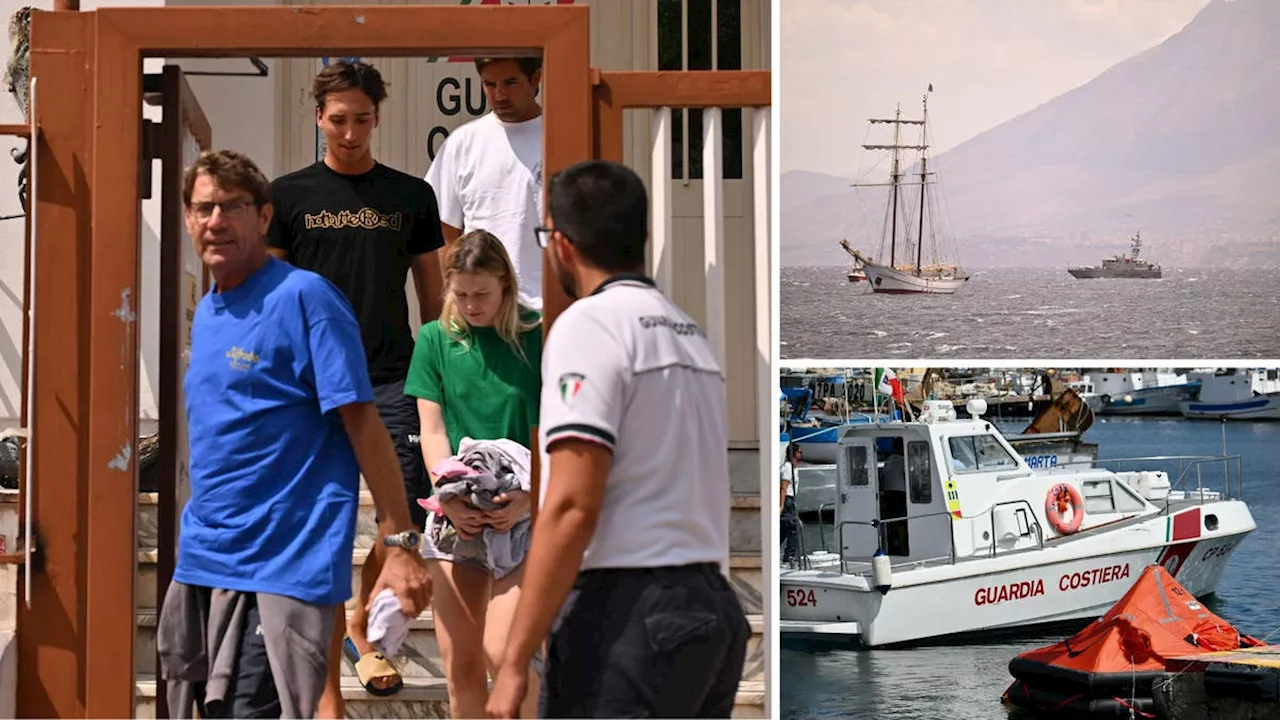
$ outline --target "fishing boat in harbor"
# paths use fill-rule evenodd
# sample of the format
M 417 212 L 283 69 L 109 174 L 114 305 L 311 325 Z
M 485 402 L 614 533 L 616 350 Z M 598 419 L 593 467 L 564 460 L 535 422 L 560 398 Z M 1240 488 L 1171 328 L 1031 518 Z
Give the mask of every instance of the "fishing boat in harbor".
M 921 421 L 842 427 L 837 457 L 834 552 L 815 552 L 803 557 L 798 567 L 780 569 L 780 628 L 785 637 L 836 635 L 852 636 L 868 647 L 923 642 L 973 633 L 1099 617 L 1121 597 L 1149 564 L 1160 564 L 1196 597 L 1213 593 L 1235 548 L 1257 525 L 1240 495 L 1240 458 L 1228 456 L 1170 456 L 1103 461 L 1047 470 L 1034 468 L 990 422 L 981 418 L 986 403 L 977 398 L 969 403 L 970 419 L 959 420 L 950 402 L 930 401 Z M 946 612 L 938 612 L 938 598 L 947 598 Z M 1152 469 L 1173 463 L 1176 470 Z M 1205 479 L 1222 481 L 1218 490 Z
M 886 254 L 882 245 L 879 257 L 888 257 L 887 263 L 876 261 L 842 243 L 859 264 L 873 292 L 895 294 L 953 294 L 970 279 L 957 263 L 944 262 L 938 247 L 940 243 L 933 217 L 936 213 L 934 195 L 926 191 L 929 185 L 936 183 L 929 168 L 928 147 L 928 93 L 923 98 L 923 113 L 920 119 L 903 119 L 900 107 L 891 118 L 874 118 L 869 121 L 872 125 L 887 124 L 894 126 L 892 144 L 863 144 L 865 150 L 890 151 L 892 162 L 888 186 L 890 190 L 886 209 L 887 217 L 881 232 L 888 245 Z M 916 175 L 919 180 L 906 181 L 901 155 L 903 150 L 919 152 Z M 920 138 L 917 145 L 903 139 L 903 125 L 920 127 Z M 908 200 L 903 188 L 918 185 L 915 212 L 908 216 Z M 884 187 L 884 183 L 863 184 L 855 183 L 854 187 Z
M 1072 385 L 1099 415 L 1179 415 L 1181 402 L 1195 399 L 1200 387 L 1200 381 L 1176 370 L 1155 368 L 1141 369 L 1128 369 L 1089 371 Z
M 1280 420 L 1280 381 L 1277 370 L 1267 370 L 1231 368 L 1217 371 L 1195 371 L 1188 374 L 1198 382 L 1198 393 L 1180 403 L 1180 410 L 1183 416 L 1193 419 L 1237 420 Z

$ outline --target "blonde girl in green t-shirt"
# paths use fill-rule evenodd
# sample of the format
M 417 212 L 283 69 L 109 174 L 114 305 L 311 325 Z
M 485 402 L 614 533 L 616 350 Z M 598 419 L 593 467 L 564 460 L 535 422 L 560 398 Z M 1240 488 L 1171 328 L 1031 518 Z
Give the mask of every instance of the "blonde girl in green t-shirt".
M 537 313 L 519 305 L 517 280 L 507 251 L 499 239 L 482 229 L 465 233 L 449 246 L 443 261 L 445 295 L 441 317 L 420 329 L 404 392 L 417 398 L 421 427 L 421 450 L 433 484 L 439 479 L 433 473 L 438 464 L 456 453 L 460 439 L 492 440 L 509 439 L 529 448 L 538 416 L 540 384 L 541 319 Z M 424 535 L 424 550 L 433 579 L 433 614 L 447 679 L 452 717 L 484 717 L 488 694 L 487 672 L 496 672 L 520 591 L 524 565 L 497 580 L 486 566 L 454 558 L 438 549 Z M 456 496 L 439 504 L 458 532 L 473 537 L 488 527 L 507 532 L 530 512 L 530 497 L 526 491 L 507 492 L 504 508 L 487 512 L 475 509 Z M 536 714 L 537 677 L 531 671 L 524 717 Z

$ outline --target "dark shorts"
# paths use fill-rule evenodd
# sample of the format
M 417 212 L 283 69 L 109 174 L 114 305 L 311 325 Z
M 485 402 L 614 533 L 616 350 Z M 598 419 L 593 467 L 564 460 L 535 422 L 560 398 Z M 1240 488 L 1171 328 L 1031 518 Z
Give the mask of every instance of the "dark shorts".
M 730 717 L 744 665 L 750 628 L 737 597 L 715 563 L 675 567 L 586 571 L 580 574 L 550 633 L 538 717 Z
M 428 498 L 431 494 L 431 486 L 420 447 L 420 425 L 415 398 L 404 395 L 404 381 L 373 384 L 374 400 L 383 422 L 390 433 L 401 468 L 411 516 L 415 528 L 421 531 L 424 527 L 426 519 L 426 510 L 417 503 L 418 498 Z

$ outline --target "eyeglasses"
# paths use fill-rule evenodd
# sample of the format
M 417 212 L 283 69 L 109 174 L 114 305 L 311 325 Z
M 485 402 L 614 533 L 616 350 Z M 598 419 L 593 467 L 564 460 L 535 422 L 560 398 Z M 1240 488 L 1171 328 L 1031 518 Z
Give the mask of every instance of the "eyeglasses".
M 544 226 L 538 226 L 533 230 L 537 244 L 544 249 L 548 247 L 551 238 L 553 234 L 558 233 L 569 243 L 573 243 L 573 239 L 568 236 L 561 230 Z
M 554 229 L 543 226 L 536 226 L 533 230 L 537 244 L 544 249 L 548 247 L 552 235 L 555 231 Z
M 220 202 L 204 202 L 191 204 L 190 212 L 199 220 L 206 221 L 211 217 L 215 208 L 220 209 L 223 217 L 230 218 L 240 217 L 251 207 L 256 206 L 252 200 L 241 198 Z

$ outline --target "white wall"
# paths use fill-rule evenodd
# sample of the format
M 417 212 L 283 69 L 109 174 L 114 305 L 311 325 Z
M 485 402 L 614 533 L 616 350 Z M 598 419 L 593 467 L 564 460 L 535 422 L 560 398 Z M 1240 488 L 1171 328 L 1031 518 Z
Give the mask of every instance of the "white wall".
M 277 141 L 277 80 L 274 60 L 267 60 L 269 77 L 212 77 L 192 76 L 188 79 L 214 130 L 214 145 L 239 149 L 254 158 L 270 178 L 276 173 Z M 23 219 L 0 221 L 0 428 L 16 425 L 20 415 L 22 367 L 26 351 L 22 344 Z M 154 161 L 152 199 L 143 201 L 141 250 L 142 284 L 140 295 L 140 414 L 143 432 L 153 432 L 159 379 L 159 307 L 160 164 Z M 19 166 L 7 158 L 9 150 L 26 142 L 16 138 L 0 138 L 0 202 L 0 216 L 21 213 L 16 191 Z M 107 1 L 82 0 L 82 10 L 119 6 L 271 4 L 270 0 L 202 2 L 191 0 L 157 0 Z M 253 68 L 247 60 L 186 59 L 176 62 L 186 70 L 253 72 Z M 0 99 L 0 123 L 18 123 L 22 116 L 15 99 L 6 93 Z M 5 26 L 9 17 L 27 0 L 0 0 Z M 161 121 L 161 108 L 143 105 L 143 116 L 154 121 Z M 149 58 L 144 65 L 144 72 L 160 72 L 165 60 Z M 31 5 L 43 9 L 52 9 L 52 0 L 39 0 Z
M 24 265 L 24 219 L 0 220 L 0 428 L 16 425 L 21 413 L 21 383 L 24 361 L 22 304 Z M 7 137 L 0 138 L 0 199 L 0 216 L 21 213 L 17 195 L 17 183 L 20 167 L 9 158 L 9 150 L 25 145 L 25 140 Z M 158 200 L 143 204 L 143 263 L 158 263 L 157 245 L 159 209 Z M 144 356 L 142 402 L 144 419 L 155 419 L 155 410 L 151 378 L 158 372 L 156 343 L 153 338 L 150 342 L 150 357 Z M 153 336 L 157 334 L 156 311 L 158 293 L 153 276 L 149 302 L 145 304 L 141 316 L 144 350 L 148 344 L 148 331 Z M 52 10 L 53 0 L 0 0 L 0 11 L 3 15 L 3 26 L 7 34 L 8 19 L 20 8 L 28 5 L 39 9 Z M 6 91 L 0 99 L 0 123 L 21 123 L 22 117 L 16 99 Z M 134 0 L 127 2 L 113 2 L 109 0 L 82 0 L 82 10 L 116 6 L 162 6 L 163 0 Z M 145 117 L 159 120 L 159 109 L 145 109 Z M 159 68 L 158 62 L 149 62 L 146 69 Z M 144 281 L 142 297 L 147 298 L 148 288 Z

